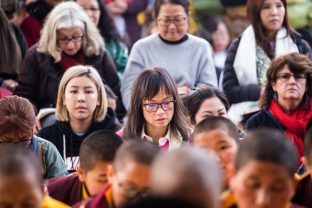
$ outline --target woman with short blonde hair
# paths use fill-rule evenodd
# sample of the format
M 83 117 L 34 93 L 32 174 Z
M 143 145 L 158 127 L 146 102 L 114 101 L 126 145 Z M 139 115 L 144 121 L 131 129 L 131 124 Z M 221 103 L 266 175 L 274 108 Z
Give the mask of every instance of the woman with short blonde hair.
M 67 110 L 65 105 L 63 104 L 65 95 L 65 90 L 70 80 L 74 78 L 79 77 L 85 76 L 89 78 L 95 85 L 98 92 L 98 98 L 99 104 L 96 108 L 93 115 L 93 120 L 94 122 L 98 122 L 102 121 L 105 117 L 107 112 L 108 104 L 107 96 L 105 90 L 104 85 L 99 74 L 93 67 L 89 66 L 74 66 L 64 74 L 61 80 L 58 91 L 58 94 L 56 110 L 56 116 L 57 120 L 62 121 L 66 121 L 66 122 L 70 121 L 70 117 Z
M 57 121 L 53 124 L 42 129 L 39 133 L 39 135 L 45 137 L 55 145 L 63 157 L 67 164 L 68 171 L 75 171 L 77 163 L 79 165 L 79 151 L 81 143 L 88 135 L 97 130 L 104 129 L 116 130 L 117 126 L 115 122 L 116 119 L 114 111 L 110 108 L 108 108 L 108 100 L 104 86 L 100 76 L 96 69 L 90 66 L 85 66 L 80 65 L 69 68 L 64 74 L 59 85 L 56 112 L 56 117 Z

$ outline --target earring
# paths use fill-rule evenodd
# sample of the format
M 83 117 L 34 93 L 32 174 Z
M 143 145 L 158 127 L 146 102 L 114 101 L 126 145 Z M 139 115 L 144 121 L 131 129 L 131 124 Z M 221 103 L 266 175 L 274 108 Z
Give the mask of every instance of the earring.
M 276 91 L 275 91 L 273 95 L 273 98 L 276 102 L 278 99 L 278 95 Z

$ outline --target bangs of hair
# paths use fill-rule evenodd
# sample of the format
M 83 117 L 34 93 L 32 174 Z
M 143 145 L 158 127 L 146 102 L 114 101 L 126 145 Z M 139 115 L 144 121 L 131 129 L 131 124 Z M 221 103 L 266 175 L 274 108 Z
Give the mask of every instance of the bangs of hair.
M 73 17 L 69 18 L 66 16 L 64 16 L 63 19 L 61 19 L 59 24 L 58 24 L 56 29 L 69 28 L 74 27 L 78 27 L 82 29 L 83 30 L 85 30 L 85 24 L 82 20 L 78 19 L 74 19 Z
M 168 95 L 172 96 L 176 100 L 175 95 L 173 87 L 163 75 L 157 71 L 155 71 L 153 76 L 147 75 L 149 76 L 144 77 L 143 75 L 142 80 L 144 80 L 144 86 L 145 92 L 143 96 L 143 100 L 150 100 L 161 91 L 162 91 Z

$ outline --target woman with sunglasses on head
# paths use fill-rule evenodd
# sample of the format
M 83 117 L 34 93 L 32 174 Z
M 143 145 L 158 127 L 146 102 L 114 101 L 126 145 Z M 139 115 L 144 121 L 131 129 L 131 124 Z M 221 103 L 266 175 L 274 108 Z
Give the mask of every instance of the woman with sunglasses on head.
M 116 69 L 110 56 L 104 48 L 103 40 L 98 30 L 83 9 L 76 2 L 63 2 L 54 8 L 51 12 L 42 31 L 42 35 L 37 45 L 29 49 L 25 57 L 18 79 L 19 85 L 15 93 L 20 96 L 27 98 L 39 109 L 50 107 L 55 107 L 56 103 L 58 85 L 65 71 L 70 67 L 78 65 L 90 65 L 97 69 L 104 83 L 108 85 L 117 95 L 120 95 L 119 88 L 119 81 Z
M 247 15 L 251 24 L 231 45 L 228 52 L 224 69 L 223 88 L 229 99 L 231 106 L 229 113 L 229 117 L 236 122 L 241 121 L 244 114 L 249 113 L 256 107 L 256 103 L 264 89 L 265 84 L 265 74 L 271 63 L 273 58 L 290 53 L 295 52 L 303 54 L 309 54 L 311 50 L 308 44 L 299 33 L 292 30 L 290 26 L 287 11 L 287 4 L 286 0 L 247 0 Z
M 10 144 L 14 144 L 22 146 L 29 149 L 33 150 L 37 156 L 41 165 L 41 173 L 43 178 L 47 179 L 52 178 L 58 176 L 66 175 L 67 172 L 64 161 L 54 145 L 50 142 L 34 135 L 34 130 L 36 117 L 34 109 L 31 103 L 27 99 L 16 96 L 11 96 L 0 99 L 0 145 Z
M 131 51 L 125 71 L 121 89 L 124 106 L 129 109 L 130 101 L 131 87 L 133 82 L 138 75 L 144 68 L 156 66 L 162 66 L 167 70 L 177 84 L 180 93 L 187 93 L 189 90 L 199 86 L 210 85 L 217 86 L 217 77 L 213 61 L 211 47 L 208 42 L 200 38 L 194 36 L 187 33 L 188 29 L 189 15 L 189 0 L 156 0 L 154 7 L 155 22 L 158 32 L 152 35 L 140 40 L 135 43 Z
M 166 69 L 156 67 L 143 70 L 134 83 L 132 88 L 131 101 L 127 116 L 127 119 L 122 130 L 117 133 L 127 139 L 140 139 L 152 142 L 160 146 L 164 150 L 170 150 L 180 147 L 183 143 L 188 141 L 190 134 L 190 128 L 183 104 L 178 94 L 174 81 L 169 74 Z
M 303 55 L 296 53 L 282 56 L 272 61 L 272 66 L 268 69 L 266 74 L 267 80 L 265 91 L 261 97 L 260 100 L 261 111 L 251 117 L 247 122 L 247 129 L 252 129 L 262 127 L 276 128 L 285 133 L 293 142 L 297 147 L 299 158 L 303 157 L 303 139 L 309 126 L 312 124 L 312 81 L 312 63 L 309 58 Z

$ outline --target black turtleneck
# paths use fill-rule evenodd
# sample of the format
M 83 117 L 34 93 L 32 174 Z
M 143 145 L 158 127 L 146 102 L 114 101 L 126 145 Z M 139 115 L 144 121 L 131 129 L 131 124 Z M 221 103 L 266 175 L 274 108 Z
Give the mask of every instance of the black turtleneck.
M 171 41 L 167 40 L 160 36 L 162 35 L 159 34 L 160 39 L 164 42 L 168 44 L 174 45 L 179 44 L 187 40 L 188 39 L 188 35 L 186 34 L 179 40 L 175 41 Z

